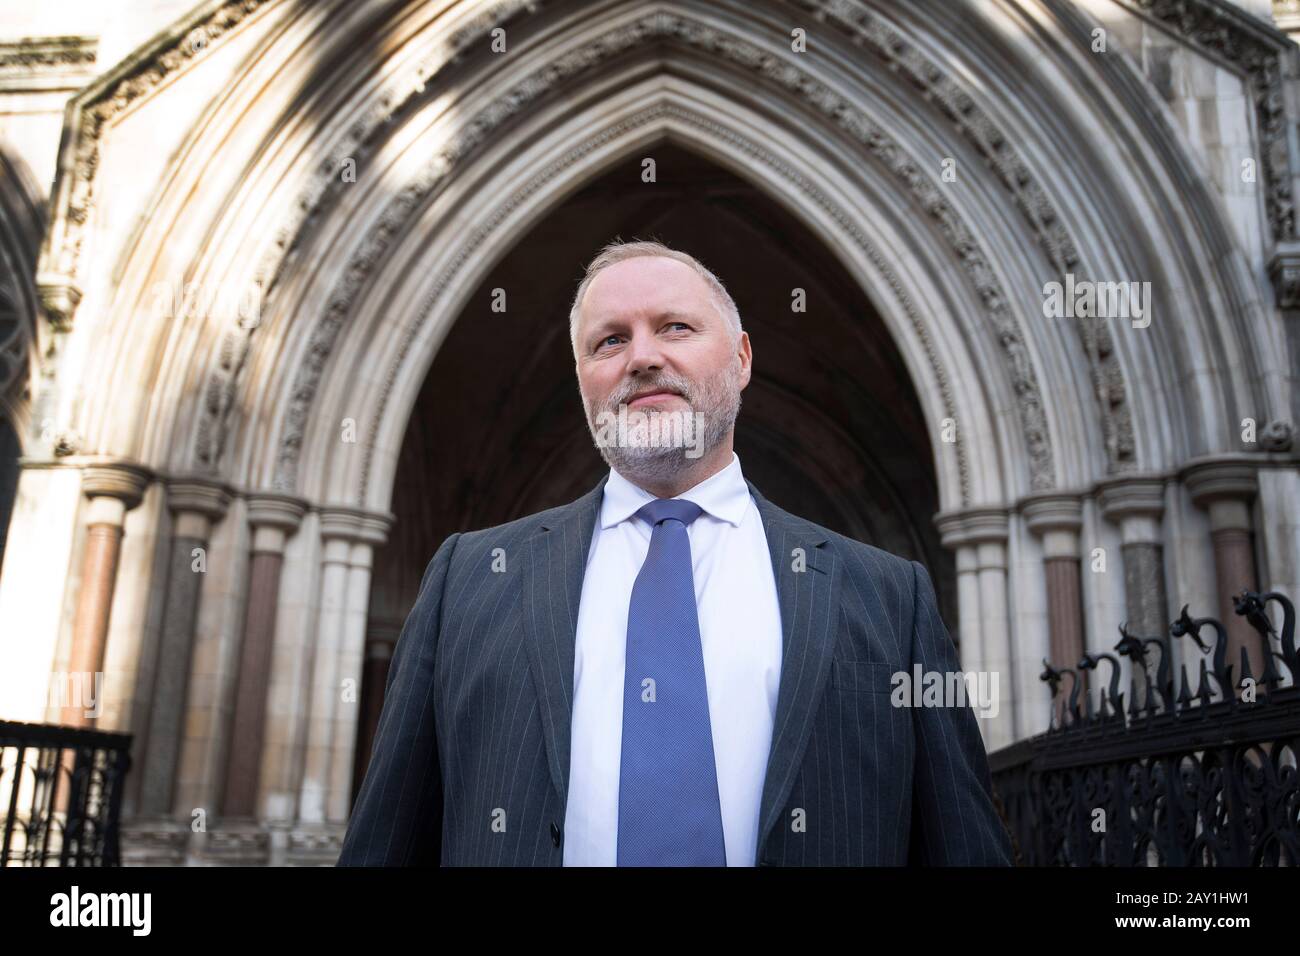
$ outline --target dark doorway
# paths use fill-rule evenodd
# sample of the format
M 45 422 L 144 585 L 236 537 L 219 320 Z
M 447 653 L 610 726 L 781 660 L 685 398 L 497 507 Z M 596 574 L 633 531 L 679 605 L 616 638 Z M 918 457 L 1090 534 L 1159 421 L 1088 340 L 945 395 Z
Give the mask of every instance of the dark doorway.
M 626 160 L 570 197 L 517 244 L 481 285 L 442 344 L 416 403 L 400 455 L 390 540 L 376 556 L 370 610 L 373 635 L 392 640 L 414 601 L 423 571 L 437 547 L 452 532 L 484 528 L 575 499 L 590 489 L 606 471 L 585 425 L 568 334 L 568 311 L 585 263 L 610 239 L 655 239 L 693 254 L 720 277 L 736 301 L 754 349 L 754 370 L 737 426 L 736 447 L 745 475 L 775 504 L 836 531 L 926 564 L 934 579 L 945 619 L 956 635 L 954 568 L 931 522 L 939 501 L 926 426 L 902 360 L 879 316 L 853 279 L 816 237 L 776 203 L 730 172 L 668 141 Z M 641 155 L 656 158 L 658 183 L 641 183 Z M 506 290 L 507 312 L 490 309 L 494 288 Z M 795 288 L 806 290 L 807 312 L 791 311 Z

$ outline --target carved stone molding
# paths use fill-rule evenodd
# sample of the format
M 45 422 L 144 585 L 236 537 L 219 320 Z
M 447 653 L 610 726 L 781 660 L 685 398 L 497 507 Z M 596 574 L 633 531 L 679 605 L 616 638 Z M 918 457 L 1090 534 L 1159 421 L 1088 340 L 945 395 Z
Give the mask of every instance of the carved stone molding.
M 1247 76 L 1256 115 L 1268 221 L 1275 241 L 1280 243 L 1297 238 L 1295 206 L 1292 185 L 1294 160 L 1291 153 L 1283 83 L 1285 72 L 1283 58 L 1292 55 L 1293 44 L 1287 36 L 1252 16 L 1221 0 L 1118 0 L 1181 38 L 1184 42 L 1232 65 Z
M 309 235 L 323 212 L 339 198 L 342 181 L 339 172 L 344 160 L 352 160 L 360 167 L 384 139 L 386 132 L 399 127 L 401 118 L 426 103 L 434 91 L 427 88 L 431 77 L 461 58 L 468 47 L 518 17 L 535 13 L 541 4 L 535 0 L 506 0 L 489 8 L 452 33 L 445 45 L 390 79 L 373 94 L 371 106 L 329 149 L 327 157 L 313 170 L 255 269 L 252 282 L 261 290 L 260 299 L 269 305 L 284 270 L 294 262 L 305 235 Z M 194 451 L 195 462 L 202 468 L 217 470 L 226 440 L 228 414 L 233 407 L 239 378 L 248 356 L 253 327 L 234 321 L 222 333 L 217 364 L 206 385 Z M 374 263 L 363 262 L 356 267 L 350 262 L 341 294 L 346 294 L 351 282 L 362 283 Z M 332 298 L 325 331 L 333 320 L 337 302 Z M 288 442 L 297 444 L 301 435 L 291 435 Z M 319 367 L 310 367 L 318 379 Z M 314 392 L 315 379 L 307 385 Z
M 1280 453 L 1290 451 L 1294 437 L 1294 429 L 1291 422 L 1283 419 L 1274 419 L 1265 424 L 1259 433 L 1259 451 L 1266 453 Z
M 1273 285 L 1277 306 L 1282 309 L 1300 309 L 1300 242 L 1290 241 L 1278 245 L 1269 261 L 1268 272 Z
M 0 41 L 0 78 L 20 72 L 24 73 L 49 69 L 86 68 L 95 65 L 97 41 L 96 37 L 80 36 L 47 36 Z
M 0 94 L 61 92 L 68 95 L 84 86 L 93 77 L 96 65 L 98 39 L 86 36 L 42 36 L 0 41 Z
M 270 838 L 264 825 L 247 820 L 218 820 L 218 824 L 203 835 L 204 839 L 191 841 L 197 854 L 205 863 L 240 866 L 264 866 L 268 862 Z
M 980 155 L 1009 194 L 1055 270 L 1062 275 L 1075 270 L 1081 260 L 1063 217 L 1014 145 L 962 83 L 910 43 L 902 35 L 858 0 L 791 0 L 795 5 L 812 11 L 817 19 L 841 26 L 857 44 L 873 52 L 886 66 L 907 78 Z M 1123 374 L 1106 319 L 1077 319 L 1074 324 L 1080 337 L 1097 401 L 1109 472 L 1119 473 L 1136 467 L 1135 441 Z M 1052 487 L 1052 483 L 1033 483 L 1034 490 Z
M 1257 469 L 1253 461 L 1240 456 L 1215 456 L 1192 461 L 1185 466 L 1181 474 L 1181 479 L 1195 505 L 1204 509 L 1216 501 L 1225 500 L 1248 502 L 1258 493 Z
M 1080 495 L 1064 494 L 1052 494 L 1029 497 L 1021 502 L 1021 513 L 1025 520 L 1026 526 L 1032 533 L 1040 537 L 1054 531 L 1067 531 L 1076 533 L 1082 528 L 1082 501 Z
M 1139 517 L 1158 521 L 1163 516 L 1166 478 L 1159 476 L 1133 476 L 1099 484 L 1096 489 L 1102 516 L 1107 520 L 1117 524 L 1130 517 Z
M 247 501 L 247 519 L 250 525 L 256 528 L 265 527 L 276 528 L 286 532 L 292 532 L 297 529 L 306 510 L 307 504 L 300 499 L 285 495 L 266 492 L 249 495 Z
M 396 517 L 389 513 L 379 513 L 343 506 L 328 506 L 320 509 L 321 520 L 320 533 L 323 540 L 340 540 L 369 544 L 373 547 L 381 547 L 385 542 Z
M 954 511 L 942 512 L 934 516 L 933 522 L 940 533 L 942 546 L 950 550 L 987 543 L 1005 543 L 1009 535 L 1009 515 L 1006 509 L 994 507 L 979 507 Z
M 296 487 L 296 467 L 306 420 L 326 359 L 365 282 L 402 227 L 456 163 L 487 137 L 492 129 L 563 80 L 633 46 L 663 38 L 678 39 L 722 55 L 801 96 L 857 140 L 913 193 L 919 205 L 930 214 L 969 276 L 996 328 L 998 343 L 1006 357 L 1025 436 L 1033 489 L 1042 491 L 1054 485 L 1053 457 L 1039 387 L 1024 343 L 998 279 L 973 232 L 901 147 L 854 105 L 783 60 L 748 43 L 674 14 L 656 13 L 616 29 L 534 73 L 466 124 L 466 130 L 428 163 L 390 205 L 344 271 L 343 283 L 329 296 L 327 313 L 314 328 L 306 359 L 295 380 L 277 454 L 276 488 L 289 491 Z M 212 439 L 217 427 L 208 427 L 202 433 Z M 200 446 L 195 455 L 202 461 L 205 449 Z M 1119 376 L 1111 374 L 1106 380 L 1121 383 Z
M 81 289 L 69 279 L 61 275 L 46 273 L 38 273 L 36 279 L 36 287 L 42 310 L 56 332 L 65 332 L 70 330 L 73 316 L 82 296 Z
M 139 504 L 152 476 L 150 470 L 141 465 L 126 461 L 110 461 L 99 464 L 92 464 L 85 467 L 82 478 L 82 492 L 88 497 L 107 497 L 120 500 L 129 511 Z
M 1272 9 L 1274 20 L 1279 30 L 1290 35 L 1300 29 L 1300 0 L 1273 0 Z
M 223 484 L 202 478 L 187 476 L 175 476 L 167 480 L 167 505 L 175 517 L 173 532 L 175 536 L 204 540 L 208 538 L 212 526 L 224 517 L 232 497 L 232 490 Z
M 184 864 L 190 837 L 190 827 L 186 822 L 167 818 L 136 818 L 123 821 L 121 825 L 121 850 L 124 863 L 129 866 L 179 866 Z
M 816 202 L 862 250 L 889 286 L 922 346 L 941 393 L 946 415 L 955 416 L 956 404 L 947 372 L 939 360 L 929 328 L 883 255 L 872 245 L 855 220 L 799 172 L 778 160 L 762 147 L 686 109 L 672 105 L 659 104 L 641 111 L 579 144 L 559 160 L 546 167 L 480 222 L 473 232 L 463 238 L 455 259 L 440 275 L 419 309 L 419 321 L 406 330 L 400 347 L 385 373 L 381 403 L 370 421 L 357 495 L 358 504 L 366 500 L 377 435 L 394 384 L 424 323 L 432 313 L 442 293 L 475 252 L 515 208 L 537 189 L 600 146 L 641 126 L 669 117 L 701 128 L 730 147 L 762 161 L 796 185 L 807 196 Z M 959 433 L 955 445 L 959 471 L 961 500 L 964 504 L 970 500 L 969 448 L 963 436 Z
M 94 200 L 101 138 L 106 127 L 132 105 L 159 87 L 163 82 L 209 50 L 227 34 L 271 0 L 232 0 L 205 12 L 201 10 L 155 39 L 147 48 L 132 55 L 69 102 L 66 140 L 60 151 L 59 167 L 51 201 L 52 218 L 41 253 L 38 284 L 43 302 L 57 325 L 69 326 L 81 295 L 76 291 L 81 249 Z

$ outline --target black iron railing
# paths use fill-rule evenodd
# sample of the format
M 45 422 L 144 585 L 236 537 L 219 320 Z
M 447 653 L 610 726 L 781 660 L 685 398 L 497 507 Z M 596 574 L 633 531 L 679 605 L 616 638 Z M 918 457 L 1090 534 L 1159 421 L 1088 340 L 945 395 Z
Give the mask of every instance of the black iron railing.
M 120 864 L 119 822 L 124 780 L 130 765 L 129 749 L 132 736 L 63 726 L 0 721 L 0 866 L 115 866 Z
M 1236 613 L 1247 618 L 1261 642 L 1264 665 L 1256 678 L 1243 651 L 1238 667 L 1226 662 L 1227 635 L 1221 623 L 1211 618 L 1192 619 L 1185 608 L 1166 636 L 1143 638 L 1122 631 L 1115 652 L 1133 662 L 1127 693 L 1120 690 L 1120 661 L 1112 653 L 1087 654 L 1075 669 L 1046 666 L 1042 678 L 1053 688 L 1049 731 L 989 755 L 994 784 L 1023 865 L 1208 866 L 1295 866 L 1300 862 L 1300 694 L 1294 606 L 1283 594 L 1244 592 L 1235 599 Z M 1172 641 L 1189 637 L 1212 662 L 1202 656 L 1196 682 L 1189 681 L 1185 664 L 1174 677 Z M 1084 675 L 1104 664 L 1109 668 L 1095 693 L 1088 692 Z M 1283 624 L 1279 634 L 1265 612 L 1270 602 L 1281 607 Z M 1200 637 L 1206 627 L 1214 632 L 1216 643 L 1211 649 Z

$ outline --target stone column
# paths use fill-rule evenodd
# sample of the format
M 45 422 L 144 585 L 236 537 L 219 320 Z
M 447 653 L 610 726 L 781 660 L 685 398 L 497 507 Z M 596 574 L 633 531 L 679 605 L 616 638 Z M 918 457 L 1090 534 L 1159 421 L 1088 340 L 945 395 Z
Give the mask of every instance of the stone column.
M 125 513 L 140 503 L 150 475 L 142 466 L 126 462 L 110 462 L 87 466 L 82 477 L 82 491 L 89 498 L 86 541 L 83 554 L 80 585 L 74 619 L 69 672 L 92 689 L 103 682 L 94 676 L 103 673 L 109 620 L 115 585 Z M 61 709 L 60 722 L 73 726 L 89 726 L 95 718 L 86 716 L 85 702 L 70 699 Z
M 321 528 L 324 550 L 321 581 L 319 634 L 312 675 L 306 757 L 300 796 L 299 819 L 307 824 L 346 823 L 350 809 L 354 756 L 360 713 L 360 695 L 373 547 L 385 542 L 392 517 L 346 508 L 326 508 L 321 511 Z
M 168 504 L 174 516 L 166 594 L 153 693 L 150 700 L 148 729 L 143 741 L 140 815 L 160 816 L 170 813 L 189 683 L 194 634 L 209 535 L 213 524 L 223 517 L 230 501 L 230 490 L 219 484 L 199 478 L 177 478 L 167 482 Z M 204 562 L 198 569 L 195 565 L 200 560 Z
M 1164 510 L 1164 478 L 1134 477 L 1104 483 L 1098 487 L 1098 501 L 1102 516 L 1120 528 L 1125 587 L 1126 625 L 1134 636 L 1157 637 L 1167 633 L 1171 618 L 1166 595 L 1161 521 Z
M 1253 524 L 1250 506 L 1258 490 L 1254 465 L 1237 457 L 1196 461 L 1184 469 L 1181 476 L 1194 504 L 1208 512 L 1216 571 L 1217 595 L 1217 616 L 1224 625 L 1228 636 L 1227 663 L 1233 667 L 1234 680 L 1240 681 L 1241 649 L 1246 648 L 1252 676 L 1257 679 L 1261 676 L 1265 663 L 1257 635 L 1244 618 L 1235 614 L 1232 596 L 1246 589 L 1256 589 L 1257 583 L 1252 538 Z
M 228 742 L 228 755 L 221 815 L 225 818 L 251 818 L 255 815 L 259 771 L 265 728 L 268 686 L 283 553 L 286 540 L 297 528 L 305 511 L 305 503 L 296 498 L 270 493 L 249 496 L 248 501 L 249 523 L 254 528 L 245 624 L 238 671 L 234 711 Z
M 966 671 L 985 671 L 997 674 L 999 696 L 997 716 L 979 720 L 989 751 L 1013 743 L 1015 722 L 1014 713 L 1016 702 L 1011 690 L 1014 685 L 1007 594 L 1007 560 L 1008 516 L 1004 509 L 979 508 L 940 514 L 935 519 L 943 545 L 957 552 L 959 597 L 961 606 L 963 636 L 968 635 L 969 607 L 973 594 L 979 596 L 975 610 L 978 623 L 978 653 L 963 653 L 961 668 Z
M 1037 496 L 1028 500 L 1022 510 L 1028 529 L 1042 541 L 1049 624 L 1049 661 L 1055 666 L 1076 667 L 1085 652 L 1084 623 L 1081 583 L 1080 532 L 1082 525 L 1082 502 L 1078 496 L 1054 494 Z M 1064 706 L 1064 698 L 1058 698 L 1056 716 L 1059 723 Z
M 363 515 L 359 538 L 353 542 L 348 579 L 347 605 L 340 659 L 339 686 L 349 689 L 339 700 L 343 702 L 335 717 L 330 774 L 330 789 L 327 802 L 327 820 L 345 826 L 350 816 L 358 734 L 360 729 L 362 701 L 361 697 L 372 565 L 374 549 L 384 544 L 392 524 L 392 516 Z

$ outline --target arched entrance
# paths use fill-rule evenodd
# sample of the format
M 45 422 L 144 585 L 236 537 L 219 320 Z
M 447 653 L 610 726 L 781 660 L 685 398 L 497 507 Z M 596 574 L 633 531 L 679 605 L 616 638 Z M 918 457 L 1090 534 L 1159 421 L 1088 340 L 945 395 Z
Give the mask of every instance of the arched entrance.
M 1231 225 L 1165 103 L 1126 57 L 1091 55 L 1093 15 L 1049 3 L 693 3 L 348 5 L 348 16 L 320 19 L 312 5 L 231 0 L 132 57 L 73 102 L 39 285 L 41 305 L 71 331 L 45 398 L 56 425 L 78 441 L 28 448 L 11 537 L 53 549 L 5 568 L 0 610 L 23 618 L 23 665 L 0 677 L 28 713 L 42 709 L 34 689 L 75 643 L 103 651 L 121 686 L 107 723 L 141 732 L 141 808 L 150 813 L 203 806 L 219 817 L 273 819 L 295 829 L 287 858 L 327 851 L 344 823 L 370 710 L 330 691 L 365 674 L 374 685 L 429 555 L 444 536 L 575 498 L 604 470 L 584 429 L 563 319 L 583 262 L 612 235 L 657 237 L 698 254 L 734 291 L 755 344 L 757 377 L 746 395 L 737 444 L 748 475 L 776 502 L 825 525 L 927 563 L 966 667 L 1002 673 L 1005 707 L 981 727 L 991 748 L 1043 729 L 1042 657 L 1112 646 L 1121 619 L 1158 631 L 1167 617 L 1162 568 L 1181 593 L 1217 594 L 1208 517 L 1248 529 L 1251 502 L 1273 581 L 1294 592 L 1293 476 L 1239 443 L 1237 422 L 1280 418 L 1287 399 L 1286 353 L 1263 330 L 1275 307 L 1256 288 L 1265 268 Z M 1043 318 L 1043 284 L 1066 276 L 1150 281 L 1159 310 L 1149 329 Z M 261 321 L 249 325 L 219 310 L 175 320 L 150 309 L 156 285 L 261 292 Z M 229 81 L 202 92 L 162 78 L 204 78 L 180 43 L 205 24 L 205 64 L 226 55 Z M 92 525 L 121 539 L 121 575 L 82 543 Z M 59 610 L 76 604 L 92 624 L 74 641 Z M 811 41 L 805 53 L 786 44 L 793 12 Z M 213 557 L 201 580 L 189 568 L 195 547 Z M 655 158 L 657 182 L 640 182 L 643 158 Z M 112 620 L 94 614 L 100 595 L 113 596 Z M 509 33 L 508 55 L 490 46 L 496 28 Z M 806 291 L 808 312 L 791 311 L 793 289 Z M 506 313 L 489 308 L 495 288 L 507 293 Z M 137 191 L 113 188 L 125 164 Z M 1257 489 L 1239 476 L 1264 461 Z
M 736 446 L 747 476 L 773 501 L 830 528 L 933 566 L 940 595 L 951 596 L 951 564 L 932 522 L 939 500 L 922 414 L 901 359 L 874 307 L 834 258 L 804 226 L 742 179 L 678 145 L 653 144 L 659 182 L 641 184 L 639 158 L 627 157 L 576 193 L 523 236 L 480 284 L 440 347 L 412 413 L 401 452 L 391 508 L 396 520 L 387 545 L 377 551 L 370 614 L 390 608 L 395 624 L 413 602 L 424 566 L 443 539 L 452 532 L 487 527 L 572 500 L 588 490 L 606 470 L 584 424 L 568 337 L 568 310 L 583 264 L 608 238 L 652 235 L 698 256 L 724 280 L 736 301 L 756 352 L 755 378 L 745 393 Z M 505 312 L 491 309 L 495 288 L 505 291 Z M 803 290 L 807 311 L 791 308 L 797 290 Z

